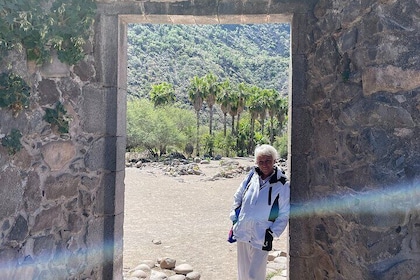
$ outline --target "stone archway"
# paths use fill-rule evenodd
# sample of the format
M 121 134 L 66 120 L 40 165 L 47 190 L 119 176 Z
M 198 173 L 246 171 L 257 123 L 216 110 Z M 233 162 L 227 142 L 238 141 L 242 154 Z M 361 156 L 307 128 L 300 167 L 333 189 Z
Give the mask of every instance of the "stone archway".
M 294 75 L 294 73 L 303 73 L 305 68 L 304 47 L 304 37 L 298 35 L 300 30 L 305 28 L 308 6 L 307 1 L 288 1 L 275 5 L 264 3 L 252 4 L 236 3 L 232 4 L 222 3 L 211 5 L 205 7 L 189 3 L 185 6 L 179 3 L 143 3 L 139 4 L 131 3 L 104 4 L 99 6 L 96 40 L 95 44 L 101 50 L 96 55 L 102 65 L 100 74 L 105 84 L 117 89 L 117 96 L 115 100 L 117 121 L 115 130 L 119 139 L 125 139 L 125 109 L 127 66 L 126 58 L 127 44 L 127 24 L 132 23 L 189 24 L 218 24 L 283 23 L 287 22 L 291 24 L 291 86 L 289 90 L 291 115 L 289 127 L 293 127 L 290 134 L 291 141 L 296 143 L 289 152 L 289 158 L 291 174 L 291 181 L 300 179 L 294 175 L 293 168 L 296 157 L 294 157 L 294 147 L 300 147 L 299 142 L 302 138 L 297 136 L 301 132 L 300 128 L 307 119 L 302 120 L 299 111 L 300 101 L 299 95 L 305 91 L 305 80 L 303 75 Z M 124 179 L 122 175 L 115 179 L 115 196 L 110 198 L 118 211 L 112 226 L 114 230 L 108 232 L 109 236 L 105 239 L 114 240 L 114 246 L 113 253 L 107 259 L 114 259 L 105 267 L 106 275 L 112 273 L 116 280 L 122 273 L 122 227 L 124 198 L 123 193 Z M 117 155 L 123 153 L 122 147 L 118 146 Z M 298 119 L 293 112 L 299 112 L 299 120 Z
M 420 173 L 419 49 L 418 0 L 394 1 L 272 0 L 197 0 L 193 1 L 163 0 L 148 1 L 126 0 L 98 0 L 93 39 L 84 46 L 87 56 L 75 66 L 69 66 L 56 59 L 42 65 L 34 65 L 20 48 L 12 49 L 2 60 L 1 71 L 21 75 L 32 88 L 31 105 L 16 117 L 6 108 L 0 108 L 0 172 L 3 200 L 0 232 L 4 238 L 0 246 L 0 271 L 7 278 L 69 278 L 122 279 L 124 199 L 126 92 L 126 24 L 135 21 L 168 23 L 199 22 L 216 24 L 227 22 L 242 23 L 290 21 L 292 29 L 292 72 L 290 134 L 291 205 L 293 214 L 290 220 L 290 279 L 413 279 L 419 276 L 419 234 L 420 214 L 418 208 Z M 62 102 L 73 120 L 68 135 L 58 135 L 43 118 L 46 108 L 51 108 L 58 102 Z M 15 128 L 22 132 L 22 150 L 10 155 L 2 142 Z

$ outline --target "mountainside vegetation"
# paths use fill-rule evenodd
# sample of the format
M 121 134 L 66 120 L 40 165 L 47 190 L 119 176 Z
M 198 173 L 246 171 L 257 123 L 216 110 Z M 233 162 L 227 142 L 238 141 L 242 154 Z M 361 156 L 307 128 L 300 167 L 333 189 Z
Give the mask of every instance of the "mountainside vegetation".
M 128 95 L 139 97 L 148 97 L 152 84 L 166 82 L 174 85 L 175 91 L 180 100 L 187 97 L 186 90 L 193 76 L 203 76 L 211 72 L 222 80 L 228 78 L 232 84 L 244 83 L 258 86 L 262 88 L 272 88 L 278 91 L 282 95 L 286 95 L 288 86 L 288 72 L 290 56 L 290 26 L 286 24 L 232 25 L 176 25 L 154 24 L 130 24 L 128 31 Z
M 157 155 L 181 149 L 189 155 L 203 153 L 211 156 L 215 153 L 241 155 L 252 153 L 255 145 L 262 143 L 274 143 L 287 140 L 284 135 L 287 116 L 287 102 L 290 54 L 290 26 L 286 24 L 214 25 L 175 25 L 153 24 L 131 24 L 128 29 L 128 128 L 127 149 L 146 149 Z M 196 119 L 195 134 L 186 126 L 180 129 L 174 118 L 165 115 L 176 113 L 171 107 L 175 107 L 186 112 L 175 111 L 186 117 L 195 112 Z M 167 125 L 166 129 L 160 129 L 161 136 L 154 136 L 158 141 L 153 144 L 144 141 L 151 132 L 132 127 L 135 123 L 144 130 L 152 130 L 153 125 L 144 125 L 145 121 L 159 120 L 154 114 L 162 115 L 161 126 Z M 191 117 L 187 118 L 182 124 L 191 123 Z M 130 111 L 144 111 L 143 116 Z M 163 137 L 171 137 L 175 139 L 163 141 Z M 146 98 L 148 103 L 137 101 Z M 173 133 L 164 133 L 165 130 Z

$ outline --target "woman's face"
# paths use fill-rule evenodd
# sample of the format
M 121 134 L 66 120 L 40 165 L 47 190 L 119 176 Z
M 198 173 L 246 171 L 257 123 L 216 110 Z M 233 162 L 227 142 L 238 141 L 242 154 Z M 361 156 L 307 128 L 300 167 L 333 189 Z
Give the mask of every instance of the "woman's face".
M 273 172 L 274 166 L 274 159 L 270 156 L 262 155 L 257 157 L 257 165 L 262 172 L 265 176 L 265 177 L 269 176 Z

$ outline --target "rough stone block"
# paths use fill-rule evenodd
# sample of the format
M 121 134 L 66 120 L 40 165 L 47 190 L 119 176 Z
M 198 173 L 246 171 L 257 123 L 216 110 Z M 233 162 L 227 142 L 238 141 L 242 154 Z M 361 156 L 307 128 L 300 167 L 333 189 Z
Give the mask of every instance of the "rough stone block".
M 4 218 L 14 214 L 21 206 L 23 202 L 24 185 L 21 181 L 21 177 L 18 170 L 13 168 L 4 168 L 0 173 L 0 196 L 2 200 L 0 204 L 0 217 Z
M 117 129 L 117 114 L 119 105 L 118 104 L 118 93 L 116 88 L 96 88 L 92 85 L 83 88 L 83 101 L 81 110 L 82 126 L 85 131 L 89 133 L 113 135 L 116 135 Z
M 100 215 L 115 215 L 123 212 L 124 194 L 123 180 L 124 172 L 120 171 L 121 172 L 112 172 L 104 174 L 96 195 L 96 199 L 95 214 Z
M 9 234 L 7 237 L 8 240 L 11 241 L 19 242 L 24 241 L 28 234 L 28 223 L 26 219 L 21 215 L 19 215 L 15 221 L 14 225 L 13 225 Z
M 113 251 L 114 257 L 113 262 L 114 278 L 112 279 L 117 279 L 122 276 L 123 266 L 123 231 L 124 213 L 115 216 L 114 219 L 114 233 L 113 237 L 114 243 L 114 253 Z
M 290 180 L 292 192 L 291 190 L 291 202 L 295 202 L 304 201 L 309 199 L 309 184 L 310 182 L 308 172 L 309 168 L 308 157 L 304 155 L 292 155 L 290 158 L 290 167 L 292 171 Z M 296 170 L 296 172 L 293 171 Z
M 87 151 L 85 158 L 85 163 L 86 167 L 90 170 L 98 170 L 100 169 L 111 170 L 115 169 L 116 163 L 116 158 L 115 141 L 115 137 L 106 137 L 104 138 L 100 138 L 93 142 L 91 146 Z
M 69 141 L 57 141 L 48 143 L 41 148 L 41 152 L 44 160 L 49 167 L 53 171 L 61 170 L 65 166 L 73 159 L 76 153 L 74 145 Z
M 406 91 L 413 90 L 420 87 L 420 71 L 413 69 L 404 69 L 391 65 L 384 67 L 369 67 L 364 70 L 362 78 L 363 82 L 363 95 L 368 96 L 381 91 L 385 91 L 393 93 L 397 93 L 403 90 Z
M 217 14 L 220 15 L 239 15 L 243 14 L 243 5 L 242 1 L 238 0 L 233 1 L 225 0 L 222 0 L 218 1 L 218 9 Z
M 60 93 L 58 90 L 57 85 L 55 81 L 51 79 L 42 79 L 38 84 L 38 88 L 39 104 L 42 106 L 51 106 L 58 102 L 60 99 Z
M 404 279 L 416 279 L 420 273 L 420 268 L 418 265 L 418 261 L 415 259 L 407 259 L 400 261 L 396 261 L 397 263 L 388 270 L 387 271 L 383 271 L 379 269 L 374 273 L 374 277 L 377 279 L 385 280 Z
M 64 78 L 59 81 L 58 80 L 57 84 L 64 100 L 71 103 L 77 104 L 79 99 L 81 96 L 81 88 L 79 84 L 74 80 L 70 78 Z
M 309 10 L 313 7 L 315 2 L 319 2 L 318 1 L 312 0 L 272 0 L 269 4 L 269 13 L 282 14 L 304 13 Z
M 165 10 L 168 15 L 187 15 L 194 14 L 194 4 L 191 2 L 193 1 L 175 1 L 171 3 L 166 3 L 166 5 Z
M 243 4 L 243 14 L 269 14 L 269 4 L 272 2 L 268 0 L 254 0 L 252 1 L 244 1 Z
M 58 199 L 61 197 L 66 197 L 64 198 L 72 197 L 76 196 L 78 192 L 78 187 L 80 183 L 80 176 L 75 176 L 68 174 L 63 174 L 58 177 L 50 176 L 45 180 L 44 187 L 44 194 L 46 199 L 50 200 Z
M 65 223 L 60 206 L 56 206 L 42 211 L 35 217 L 35 221 L 33 226 L 31 230 L 31 235 L 34 235 L 39 232 L 45 230 L 50 230 L 54 227 L 58 228 L 62 227 Z
M 207 17 L 215 15 L 214 16 L 218 15 L 217 14 L 217 1 L 215 0 L 203 0 L 201 1 L 193 1 L 194 5 L 193 7 L 194 13 L 194 15 L 199 16 L 203 16 Z
M 121 15 L 136 14 L 140 14 L 144 13 L 144 9 L 142 3 L 139 1 L 129 1 L 131 2 L 125 1 L 123 2 L 119 0 L 101 0 L 101 3 L 97 2 L 97 10 L 98 14 L 111 15 Z
M 312 147 L 312 139 L 311 137 L 314 133 L 314 128 L 312 122 L 312 117 L 309 108 L 299 108 L 294 106 L 292 110 L 292 126 L 290 130 L 291 132 L 291 143 L 290 143 L 292 155 L 307 154 L 311 151 Z
M 88 250 L 87 255 L 86 263 L 88 264 L 87 267 L 91 267 L 94 271 L 98 270 L 93 268 L 97 266 L 101 266 L 103 265 L 105 250 L 111 244 L 107 244 L 104 239 L 104 233 L 106 230 L 104 221 L 104 217 L 98 217 L 92 218 L 87 222 L 87 232 L 85 238 L 87 247 L 93 250 Z
M 44 63 L 40 70 L 43 77 L 54 78 L 64 77 L 68 77 L 70 74 L 70 66 L 65 63 L 64 63 L 59 60 L 56 52 L 53 52 L 51 56 L 51 60 L 47 62 Z
M 337 151 L 338 139 L 338 135 L 335 129 L 334 125 L 328 122 L 328 120 L 322 120 L 320 117 L 320 121 L 313 126 L 317 128 L 316 129 L 312 138 L 313 149 L 316 149 L 318 153 L 324 157 L 330 157 L 336 155 Z
M 292 103 L 295 108 L 304 106 L 308 105 L 309 101 L 309 95 L 314 93 L 306 91 L 306 68 L 307 70 L 306 60 L 305 56 L 301 55 L 293 55 L 292 58 Z
M 96 72 L 95 71 L 94 65 L 90 62 L 82 60 L 78 64 L 74 66 L 74 70 L 75 74 L 79 76 L 79 78 L 83 81 L 88 81 L 92 80 L 95 76 Z
M 117 16 L 112 16 L 100 15 L 97 22 L 97 30 L 94 43 L 96 47 L 94 55 L 95 55 L 96 80 L 101 83 L 106 87 L 117 87 L 118 71 L 118 67 L 116 67 L 119 63 L 118 59 L 120 58 L 119 53 L 119 43 L 117 34 L 119 34 L 119 21 Z M 109 34 L 114 34 L 114 36 L 109 36 Z
M 102 178 L 101 183 L 97 191 L 96 197 L 101 198 L 96 201 L 95 214 L 98 215 L 115 215 L 115 204 L 117 200 L 115 195 L 116 191 L 117 184 L 116 186 L 116 172 L 111 172 L 106 174 Z
M 27 179 L 27 181 L 23 200 L 25 200 L 27 204 L 27 210 L 30 212 L 34 211 L 40 206 L 42 198 L 41 195 L 40 184 L 40 180 L 39 175 L 35 172 L 29 172 Z
M 308 166 L 312 166 L 316 166 L 316 168 L 311 168 L 309 167 L 309 173 L 308 177 L 310 178 L 311 186 L 323 185 L 327 185 L 332 184 L 334 176 L 334 174 L 333 167 L 330 165 L 334 164 L 327 159 L 329 158 L 320 157 L 314 156 L 316 157 L 308 157 L 309 161 Z
M 116 126 L 117 124 L 116 130 L 116 134 L 117 136 L 126 137 L 127 125 L 126 126 L 127 120 L 126 112 L 127 110 L 127 94 L 126 90 L 123 90 L 119 89 L 117 94 L 116 115 L 117 113 L 116 120 Z
M 34 238 L 33 250 L 34 256 L 34 257 L 45 260 L 49 260 L 53 258 L 54 251 L 55 247 L 54 245 L 55 241 L 53 235 L 46 235 L 48 236 L 43 236 Z
M 303 55 L 307 46 L 307 37 L 306 37 L 304 32 L 302 32 L 303 30 L 307 28 L 307 15 L 304 13 L 294 13 L 293 16 L 291 26 L 291 52 L 294 56 Z M 304 72 L 299 72 L 302 73 L 306 73 Z
M 341 51 L 344 52 L 348 51 L 355 47 L 356 43 L 357 43 L 358 33 L 358 29 L 356 28 L 351 28 L 349 31 L 345 32 L 343 36 L 341 38 L 340 36 L 339 46 L 341 47 Z
M 125 192 L 125 184 L 124 186 L 125 171 L 123 170 L 121 171 L 117 171 L 115 177 L 115 182 L 116 180 L 115 187 L 115 214 L 119 214 L 124 213 L 124 204 L 125 198 L 124 200 Z

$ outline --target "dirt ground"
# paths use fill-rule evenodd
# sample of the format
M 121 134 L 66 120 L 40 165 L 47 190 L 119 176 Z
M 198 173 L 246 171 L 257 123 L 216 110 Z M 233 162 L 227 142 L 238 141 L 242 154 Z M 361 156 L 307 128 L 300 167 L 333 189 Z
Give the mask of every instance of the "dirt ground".
M 126 168 L 125 187 L 124 252 L 124 270 L 136 267 L 143 260 L 155 260 L 159 258 L 168 257 L 175 259 L 177 264 L 187 263 L 193 266 L 194 270 L 200 273 L 203 280 L 213 280 L 217 279 L 230 280 L 236 279 L 236 245 L 226 242 L 227 236 L 231 223 L 228 217 L 234 193 L 245 175 L 232 178 L 222 178 L 213 181 L 209 179 L 221 170 L 220 161 L 211 161 L 211 164 L 200 164 L 200 168 L 205 175 L 186 175 L 175 177 L 164 175 L 161 169 L 148 165 L 142 168 Z M 274 244 L 274 248 L 287 253 L 288 235 L 286 231 Z M 253 166 L 252 158 L 234 158 L 242 165 Z M 154 243 L 159 240 L 161 244 Z

